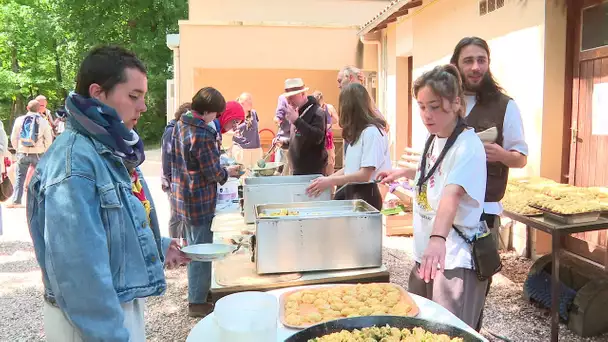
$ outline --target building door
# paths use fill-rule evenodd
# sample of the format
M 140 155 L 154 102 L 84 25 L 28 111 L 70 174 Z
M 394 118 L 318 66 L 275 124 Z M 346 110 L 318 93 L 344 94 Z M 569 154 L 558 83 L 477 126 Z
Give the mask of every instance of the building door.
M 580 7 L 571 10 L 576 11 L 574 17 L 573 74 L 573 83 L 569 183 L 578 186 L 608 186 L 608 109 L 605 104 L 603 109 L 600 103 L 608 103 L 608 0 L 587 0 L 583 1 L 571 1 Z M 566 239 L 566 245 L 571 251 L 589 258 L 602 264 L 606 264 L 607 231 L 576 234 L 571 238 Z

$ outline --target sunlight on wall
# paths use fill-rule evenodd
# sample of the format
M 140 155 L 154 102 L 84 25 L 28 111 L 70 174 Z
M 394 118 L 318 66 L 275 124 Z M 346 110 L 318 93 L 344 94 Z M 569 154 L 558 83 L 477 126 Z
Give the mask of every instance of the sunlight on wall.
M 544 63 L 543 34 L 544 26 L 536 26 L 507 34 L 488 41 L 491 51 L 491 70 L 500 84 L 515 101 L 520 109 L 530 155 L 528 166 L 522 170 L 512 169 L 513 176 L 539 175 L 540 171 L 540 159 L 542 128 L 543 89 Z M 422 123 L 416 101 L 414 101 L 412 108 L 413 133 L 412 142 L 413 147 L 422 150 L 427 135 L 427 131 Z M 438 65 L 449 63 L 451 54 L 441 57 L 432 63 L 413 69 L 414 80 L 425 72 Z

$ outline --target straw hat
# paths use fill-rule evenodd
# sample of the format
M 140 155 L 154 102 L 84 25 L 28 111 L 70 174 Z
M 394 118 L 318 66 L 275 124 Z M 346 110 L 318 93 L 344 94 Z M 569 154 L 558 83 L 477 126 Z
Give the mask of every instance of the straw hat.
M 305 87 L 303 80 L 300 78 L 294 78 L 290 79 L 286 79 L 284 85 L 285 91 L 282 95 L 287 98 L 288 97 L 301 93 L 308 91 L 310 89 L 307 87 Z

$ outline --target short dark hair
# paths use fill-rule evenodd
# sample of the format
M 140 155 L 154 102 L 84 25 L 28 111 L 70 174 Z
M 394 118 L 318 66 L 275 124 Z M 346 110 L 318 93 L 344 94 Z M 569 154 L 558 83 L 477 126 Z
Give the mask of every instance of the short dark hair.
M 91 84 L 98 84 L 106 92 L 112 91 L 116 85 L 127 81 L 125 71 L 125 69 L 131 68 L 136 69 L 145 74 L 147 73 L 145 66 L 136 56 L 133 52 L 119 46 L 104 45 L 93 48 L 87 55 L 81 63 L 76 79 L 76 92 L 81 95 L 88 98 L 90 97 L 89 88 Z
M 192 99 L 191 108 L 195 111 L 202 115 L 206 112 L 210 113 L 214 112 L 218 113 L 218 116 L 225 111 L 226 106 L 226 102 L 224 96 L 216 89 L 212 87 L 204 87 L 197 92 Z
M 490 68 L 482 79 L 481 88 L 476 93 L 476 101 L 482 103 L 487 101 L 502 93 L 504 94 L 504 90 L 498 83 L 492 74 Z M 462 49 L 470 45 L 475 45 L 485 50 L 488 56 L 488 61 L 490 58 L 490 49 L 488 44 L 484 39 L 477 37 L 465 37 L 460 40 L 454 49 L 453 54 L 449 62 L 460 70 L 458 63 Z
M 191 102 L 187 102 L 180 105 L 180 106 L 177 110 L 174 115 L 174 119 L 176 120 L 180 120 L 181 116 L 187 112 L 191 109 Z

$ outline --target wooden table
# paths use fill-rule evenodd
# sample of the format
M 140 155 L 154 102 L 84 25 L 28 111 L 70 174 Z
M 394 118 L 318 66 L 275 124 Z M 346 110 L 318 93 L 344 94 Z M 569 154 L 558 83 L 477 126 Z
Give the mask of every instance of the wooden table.
M 558 342 L 559 324 L 559 263 L 561 248 L 561 237 L 570 234 L 606 229 L 608 226 L 608 218 L 600 217 L 597 221 L 577 224 L 565 224 L 551 220 L 541 216 L 537 217 L 530 217 L 507 211 L 503 211 L 503 215 L 515 221 L 521 222 L 530 228 L 542 231 L 551 235 L 552 243 L 552 249 L 551 253 L 552 263 L 551 290 L 551 342 Z M 529 251 L 530 246 L 527 246 Z

